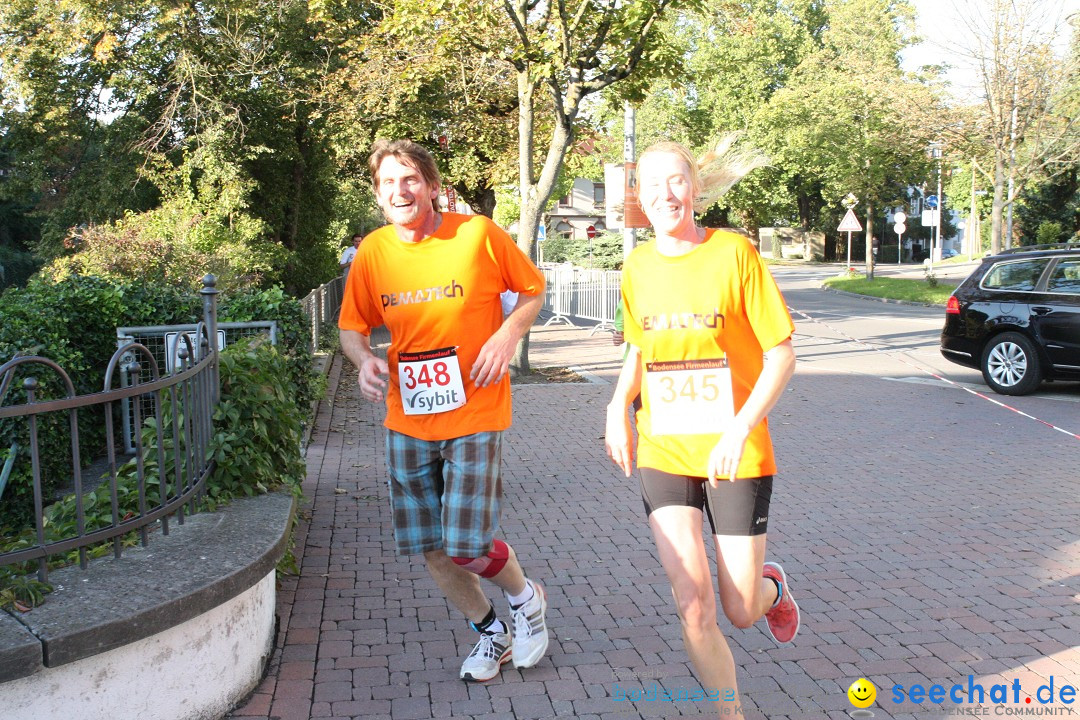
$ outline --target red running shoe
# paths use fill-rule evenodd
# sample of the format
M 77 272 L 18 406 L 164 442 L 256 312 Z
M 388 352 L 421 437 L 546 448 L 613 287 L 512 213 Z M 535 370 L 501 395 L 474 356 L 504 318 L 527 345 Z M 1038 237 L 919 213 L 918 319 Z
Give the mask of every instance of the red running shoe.
M 765 614 L 769 632 L 778 643 L 785 644 L 792 642 L 800 628 L 800 611 L 795 601 L 791 595 L 789 586 L 783 569 L 779 564 L 772 562 L 766 562 L 763 566 L 763 577 L 771 579 L 779 583 L 781 594 L 779 603 Z

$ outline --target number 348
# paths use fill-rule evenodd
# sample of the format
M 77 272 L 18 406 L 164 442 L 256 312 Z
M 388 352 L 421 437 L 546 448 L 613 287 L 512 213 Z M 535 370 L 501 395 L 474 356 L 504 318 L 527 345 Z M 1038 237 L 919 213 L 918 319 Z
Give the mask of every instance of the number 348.
M 437 362 L 432 366 L 425 364 L 421 366 L 419 373 L 415 372 L 413 367 L 409 366 L 404 367 L 404 372 L 406 376 L 405 387 L 410 390 L 415 389 L 418 385 L 422 384 L 429 388 L 433 384 L 443 386 L 448 385 L 451 379 L 448 370 L 448 365 L 444 362 Z

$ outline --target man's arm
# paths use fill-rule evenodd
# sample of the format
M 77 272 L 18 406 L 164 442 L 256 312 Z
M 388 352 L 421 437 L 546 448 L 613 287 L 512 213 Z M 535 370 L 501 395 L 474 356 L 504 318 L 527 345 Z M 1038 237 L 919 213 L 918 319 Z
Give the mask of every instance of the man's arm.
M 628 410 L 633 401 L 640 393 L 642 377 L 640 349 L 633 345 L 629 345 L 623 367 L 620 373 L 612 399 L 606 409 L 605 445 L 607 453 L 612 460 L 624 473 L 627 478 L 632 474 L 634 454 Z
M 544 288 L 542 284 L 537 295 L 520 295 L 514 309 L 504 320 L 499 329 L 484 343 L 470 373 L 470 377 L 477 387 L 484 387 L 494 382 L 498 382 L 509 369 L 509 364 L 518 343 L 535 321 L 543 304 Z
M 369 337 L 355 330 L 340 330 L 340 342 L 343 352 L 353 363 L 358 369 L 358 379 L 362 395 L 371 402 L 383 402 L 387 382 L 384 378 L 389 376 L 389 368 L 387 363 L 372 352 Z

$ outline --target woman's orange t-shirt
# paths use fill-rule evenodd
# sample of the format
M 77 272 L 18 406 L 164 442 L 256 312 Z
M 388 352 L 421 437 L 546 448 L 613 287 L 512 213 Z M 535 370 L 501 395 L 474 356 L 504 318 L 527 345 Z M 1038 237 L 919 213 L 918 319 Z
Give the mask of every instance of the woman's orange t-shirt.
M 745 404 L 764 366 L 764 352 L 789 338 L 795 328 L 781 294 L 758 252 L 745 237 L 734 233 L 708 229 L 704 242 L 686 254 L 672 258 L 659 253 L 654 242 L 634 249 L 624 264 L 621 287 L 625 306 L 624 329 L 626 340 L 641 349 L 642 371 L 642 408 L 637 412 L 638 466 L 700 478 L 707 474 L 708 457 L 721 434 L 680 433 L 686 422 L 670 412 L 666 420 L 677 432 L 661 434 L 653 425 L 662 400 L 706 392 L 716 395 L 715 376 L 708 376 L 705 388 L 688 381 L 678 371 L 688 368 L 724 367 L 724 379 L 730 374 L 730 397 L 735 413 Z M 737 477 L 757 477 L 775 474 L 776 467 L 766 420 L 750 432 L 738 470 Z M 675 382 L 664 385 L 653 383 L 653 388 L 664 388 L 664 398 L 650 396 L 649 366 L 656 372 L 674 369 Z M 711 371 L 700 370 L 699 378 Z

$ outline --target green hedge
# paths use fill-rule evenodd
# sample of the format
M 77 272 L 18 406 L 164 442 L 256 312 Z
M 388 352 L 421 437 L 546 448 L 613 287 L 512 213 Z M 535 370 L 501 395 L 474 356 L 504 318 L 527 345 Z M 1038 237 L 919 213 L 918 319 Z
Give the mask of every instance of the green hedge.
M 306 407 L 298 404 L 286 357 L 261 336 L 246 338 L 225 349 L 220 356 L 221 397 L 213 418 L 213 433 L 207 452 L 215 461 L 215 469 L 208 480 L 201 508 L 211 510 L 235 497 L 252 496 L 287 486 L 298 496 L 305 469 L 299 450 Z M 174 476 L 175 453 L 169 426 L 173 413 L 163 410 L 165 473 L 160 473 L 155 418 L 148 418 L 143 427 L 143 459 L 147 507 L 160 504 L 162 482 L 169 486 Z M 28 607 L 40 604 L 50 588 L 23 576 L 36 570 L 34 563 L 0 568 L 0 607 L 16 602 Z M 69 494 L 45 510 L 45 542 L 54 542 L 77 535 L 75 495 Z M 112 524 L 111 487 L 105 482 L 82 497 L 87 533 Z M 139 512 L 137 462 L 132 458 L 117 470 L 117 492 L 120 516 Z M 35 546 L 35 529 L 28 527 L 0 540 L 0 553 Z M 78 551 L 48 559 L 51 568 L 77 562 Z M 89 554 L 92 558 L 110 553 L 112 541 L 92 547 Z M 135 544 L 138 535 L 132 532 L 121 540 L 128 546 Z M 175 489 L 169 487 L 168 496 L 175 496 Z
M 41 264 L 31 253 L 0 246 L 0 290 L 13 286 L 21 286 L 40 268 Z
M 197 287 L 185 292 L 169 287 L 137 282 L 119 282 L 84 276 L 70 276 L 57 282 L 34 278 L 25 288 L 11 288 L 0 296 L 0 365 L 19 354 L 43 356 L 57 363 L 71 376 L 77 395 L 101 391 L 107 363 L 116 348 L 116 326 L 191 324 L 201 319 L 202 303 Z M 301 407 L 306 407 L 316 391 L 300 302 L 287 296 L 280 288 L 223 291 L 219 296 L 219 322 L 261 320 L 277 320 L 279 349 L 288 386 Z M 27 421 L 0 420 L 0 467 L 16 442 L 15 470 L 0 500 L 0 535 L 7 535 L 32 522 L 33 509 Z M 44 498 L 47 503 L 56 497 L 57 490 L 69 484 L 71 471 L 70 436 L 68 413 L 50 413 L 39 418 Z M 81 458 L 86 464 L 105 451 L 104 410 L 101 406 L 79 412 Z M 62 397 L 65 393 L 56 374 L 37 365 L 32 372 L 41 383 L 38 399 Z M 9 407 L 26 401 L 21 384 L 22 373 L 1 401 Z

